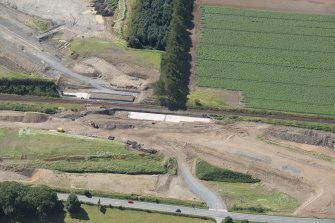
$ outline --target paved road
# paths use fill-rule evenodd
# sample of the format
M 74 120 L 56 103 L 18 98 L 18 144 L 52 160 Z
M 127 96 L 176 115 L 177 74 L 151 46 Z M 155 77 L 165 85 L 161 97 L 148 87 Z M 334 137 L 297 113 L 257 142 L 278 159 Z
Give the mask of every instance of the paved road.
M 219 196 L 212 191 L 201 183 L 200 181 L 193 176 L 189 168 L 182 162 L 178 162 L 180 166 L 179 167 L 180 170 L 184 180 L 189 188 L 190 188 L 192 192 L 199 196 L 203 201 L 205 201 L 209 208 L 209 209 L 227 212 L 227 208 L 226 206 Z
M 159 211 L 169 213 L 175 213 L 175 209 L 180 209 L 184 215 L 185 214 L 200 216 L 210 217 L 218 220 L 230 216 L 234 219 L 240 220 L 247 219 L 253 221 L 265 222 L 272 223 L 335 223 L 335 220 L 325 219 L 302 218 L 290 217 L 276 216 L 258 215 L 235 213 L 230 213 L 222 211 L 203 209 L 193 208 L 181 206 L 160 204 L 144 202 L 135 201 L 134 204 L 130 204 L 125 200 L 113 199 L 109 198 L 97 197 L 88 198 L 84 196 L 77 196 L 81 202 L 85 202 L 97 204 L 100 199 L 101 205 L 110 205 L 118 207 L 120 206 L 128 208 L 133 208 L 145 210 Z M 59 200 L 65 201 L 69 194 L 58 193 Z

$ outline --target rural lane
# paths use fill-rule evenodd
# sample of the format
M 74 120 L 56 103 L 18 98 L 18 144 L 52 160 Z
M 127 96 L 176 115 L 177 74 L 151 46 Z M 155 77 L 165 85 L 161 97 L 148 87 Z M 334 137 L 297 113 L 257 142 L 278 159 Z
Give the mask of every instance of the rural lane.
M 227 212 L 227 208 L 226 206 L 220 197 L 204 185 L 197 179 L 193 176 L 189 168 L 184 163 L 179 161 L 180 166 L 179 168 L 181 172 L 181 174 L 185 182 L 191 191 L 200 197 L 208 206 L 210 210 L 215 210 L 220 211 Z
M 156 211 L 168 213 L 175 213 L 176 209 L 180 209 L 182 212 L 182 214 L 193 215 L 197 216 L 210 217 L 218 220 L 223 219 L 228 216 L 230 216 L 234 219 L 240 220 L 247 219 L 251 221 L 265 222 L 272 223 L 335 223 L 335 220 L 327 219 L 304 218 L 280 216 L 260 215 L 247 214 L 226 212 L 222 211 L 215 210 L 201 209 L 182 206 L 161 204 L 135 201 L 134 204 L 129 204 L 127 200 L 114 199 L 101 197 L 95 197 L 89 198 L 85 196 L 78 195 L 79 202 L 82 202 L 94 204 L 98 204 L 99 200 L 100 200 L 101 205 L 111 205 L 115 207 L 121 206 L 127 208 L 132 208 L 136 209 Z M 58 199 L 65 202 L 69 194 L 58 193 Z

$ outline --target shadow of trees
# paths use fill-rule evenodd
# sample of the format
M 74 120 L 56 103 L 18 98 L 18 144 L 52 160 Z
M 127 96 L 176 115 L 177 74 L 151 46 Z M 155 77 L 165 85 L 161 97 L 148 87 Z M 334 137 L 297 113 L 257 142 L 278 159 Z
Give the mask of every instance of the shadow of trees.
M 79 207 L 78 210 L 77 209 L 74 213 L 70 213 L 70 217 L 74 219 L 76 219 L 86 221 L 90 220 L 89 216 L 85 209 L 84 209 L 81 207 Z

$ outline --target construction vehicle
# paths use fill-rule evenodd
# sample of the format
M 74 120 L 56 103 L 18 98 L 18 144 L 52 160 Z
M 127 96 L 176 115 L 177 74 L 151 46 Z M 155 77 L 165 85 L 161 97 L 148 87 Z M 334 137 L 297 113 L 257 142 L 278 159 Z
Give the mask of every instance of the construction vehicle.
M 65 133 L 65 130 L 62 128 L 57 128 L 57 130 L 56 131 L 60 133 Z

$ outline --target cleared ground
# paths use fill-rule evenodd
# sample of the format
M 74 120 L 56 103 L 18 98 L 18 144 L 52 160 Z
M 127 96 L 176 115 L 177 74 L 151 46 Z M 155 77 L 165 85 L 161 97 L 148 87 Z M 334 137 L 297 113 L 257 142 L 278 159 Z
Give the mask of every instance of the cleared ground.
M 335 36 L 333 24 L 335 20 L 335 16 L 324 16 L 269 12 L 205 6 L 202 10 L 202 23 L 201 27 L 202 33 L 197 52 L 197 64 L 196 73 L 199 86 L 221 88 L 242 91 L 243 99 L 247 107 L 253 108 L 334 115 L 334 100 L 335 80 L 332 74 L 335 62 L 334 57 L 335 49 L 332 43 Z
M 88 7 L 89 5 L 89 0 L 46 0 L 28 0 L 26 1 L 14 0 L 9 2 L 10 6 L 15 7 L 22 11 L 26 13 L 34 16 L 38 16 L 44 19 L 48 19 L 53 21 L 59 25 L 65 23 L 67 28 L 76 35 L 92 36 L 96 36 L 111 37 L 110 33 L 106 32 L 106 25 L 104 21 L 100 22 L 99 16 L 95 15 L 93 9 Z M 0 3 L 8 4 L 8 0 L 1 0 Z
M 319 157 L 308 151 L 299 152 L 304 149 L 302 145 L 296 145 L 299 151 L 288 149 L 283 141 L 281 145 L 259 140 L 269 129 L 269 125 L 249 123 L 237 123 L 225 122 L 214 124 L 205 124 L 181 123 L 177 124 L 156 122 L 155 126 L 149 121 L 126 120 L 126 114 L 118 113 L 113 116 L 95 115 L 89 115 L 71 122 L 55 118 L 44 123 L 23 123 L 1 122 L 0 127 L 30 127 L 46 129 L 62 127 L 67 131 L 76 134 L 86 135 L 93 134 L 105 137 L 112 135 L 119 141 L 134 140 L 145 144 L 145 146 L 160 150 L 169 156 L 177 156 L 181 160 L 192 160 L 199 157 L 216 166 L 253 175 L 262 180 L 262 186 L 271 190 L 275 189 L 298 200 L 300 206 L 294 213 L 301 216 L 319 216 L 330 217 L 335 216 L 335 206 L 333 202 L 335 196 L 332 184 L 335 179 L 334 170 L 334 164 Z M 91 119 L 98 123 L 114 123 L 117 127 L 96 129 L 90 126 Z M 319 147 L 318 153 L 335 156 L 335 151 L 323 147 Z M 135 128 L 123 128 L 130 124 Z

